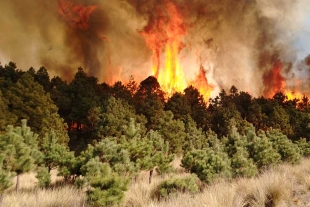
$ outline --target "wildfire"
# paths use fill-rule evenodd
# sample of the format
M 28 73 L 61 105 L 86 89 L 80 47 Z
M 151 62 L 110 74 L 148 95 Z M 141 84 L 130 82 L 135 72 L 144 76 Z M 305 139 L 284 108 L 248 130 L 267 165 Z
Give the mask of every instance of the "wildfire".
M 204 96 L 205 102 L 206 100 L 207 102 L 211 95 L 211 91 L 215 88 L 213 86 L 209 84 L 207 79 L 206 78 L 206 72 L 202 65 L 201 65 L 199 70 L 199 74 L 196 77 L 195 81 L 192 82 L 192 85 L 199 90 L 199 92 Z
M 210 91 L 214 88 L 208 84 L 205 72 L 201 68 L 196 81 L 190 81 L 186 79 L 180 63 L 179 53 L 185 46 L 182 41 L 182 39 L 186 34 L 188 25 L 184 20 L 184 15 L 178 7 L 171 2 L 167 1 L 164 5 L 158 6 L 156 15 L 150 19 L 150 20 L 140 33 L 145 39 L 147 46 L 153 51 L 152 60 L 152 73 L 158 80 L 163 90 L 169 95 L 173 93 L 182 91 L 187 87 L 189 82 L 196 87 L 207 100 L 210 96 Z M 161 65 L 161 59 L 163 55 L 165 56 L 164 63 Z
M 87 30 L 89 26 L 88 24 L 90 17 L 91 13 L 98 7 L 93 5 L 89 6 L 79 5 L 73 3 L 73 2 L 65 0 L 59 0 L 58 12 L 62 17 L 64 19 L 68 22 L 71 27 L 83 30 Z
M 296 86 L 293 90 L 289 90 L 286 85 L 286 80 L 281 74 L 283 66 L 282 62 L 279 60 L 277 60 L 274 65 L 274 66 L 271 71 L 268 72 L 263 75 L 263 79 L 265 87 L 264 92 L 263 91 L 264 96 L 268 98 L 272 98 L 276 93 L 281 92 L 287 97 L 287 100 L 292 100 L 297 99 L 302 100 L 302 99 L 304 95 L 298 90 L 300 83 L 298 80 Z
M 304 95 L 302 94 L 298 91 L 285 91 L 285 94 L 287 98 L 287 100 L 292 100 L 297 99 L 302 100 L 302 99 Z
M 263 81 L 265 88 L 263 92 L 264 96 L 268 98 L 272 98 L 273 97 L 275 93 L 279 92 L 284 91 L 286 86 L 285 82 L 285 78 L 283 77 L 281 73 L 283 66 L 282 62 L 279 60 L 277 60 L 274 65 L 274 66 L 271 71 L 266 72 L 263 76 Z

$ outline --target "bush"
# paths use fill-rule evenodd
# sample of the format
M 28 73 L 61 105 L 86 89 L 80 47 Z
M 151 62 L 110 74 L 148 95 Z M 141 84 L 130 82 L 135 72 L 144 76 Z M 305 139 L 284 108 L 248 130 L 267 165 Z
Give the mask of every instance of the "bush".
M 50 175 L 47 168 L 45 167 L 41 167 L 37 172 L 36 178 L 39 180 L 39 184 L 38 182 L 39 187 L 48 187 L 50 185 L 51 181 Z
M 232 174 L 231 163 L 229 158 L 227 154 L 220 150 L 217 151 L 209 148 L 204 150 L 194 150 L 187 152 L 181 161 L 183 167 L 188 171 L 196 174 L 201 181 L 208 183 L 210 183 L 216 179 L 223 177 L 226 178 L 231 178 Z
M 158 199 L 167 198 L 177 193 L 189 193 L 194 194 L 198 192 L 200 187 L 200 183 L 198 177 L 194 174 L 190 174 L 192 175 L 182 178 L 172 178 L 164 181 L 159 184 L 153 193 L 152 197 Z
M 294 164 L 299 163 L 301 156 L 299 147 L 290 140 L 287 138 L 288 137 L 278 130 L 271 130 L 266 132 L 267 137 L 270 139 L 273 144 L 273 148 L 276 149 L 281 156 L 281 160 L 287 162 Z
M 306 138 L 300 138 L 300 140 L 296 141 L 295 144 L 299 147 L 301 154 L 302 155 L 306 157 L 309 157 L 310 155 L 310 143 L 308 142 L 307 142 Z

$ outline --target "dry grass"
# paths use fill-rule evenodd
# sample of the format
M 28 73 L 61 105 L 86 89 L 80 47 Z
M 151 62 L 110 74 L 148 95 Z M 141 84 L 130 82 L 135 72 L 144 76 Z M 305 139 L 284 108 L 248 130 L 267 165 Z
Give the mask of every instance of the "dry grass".
M 3 206 L 6 207 L 68 207 L 79 207 L 86 206 L 86 199 L 84 193 L 73 186 L 66 186 L 56 185 L 63 178 L 57 177 L 57 173 L 55 170 L 51 172 L 52 187 L 47 189 L 41 189 L 36 187 L 37 183 L 37 180 L 34 173 L 25 174 L 20 176 L 20 189 L 18 193 L 15 192 L 15 184 L 4 194 Z
M 251 179 L 242 178 L 231 181 L 220 180 L 212 185 L 207 186 L 199 193 L 195 195 L 181 193 L 164 200 L 154 200 L 151 195 L 155 188 L 164 180 L 170 177 L 183 177 L 187 175 L 179 166 L 181 158 L 177 158 L 173 165 L 177 168 L 176 172 L 163 177 L 155 174 L 153 180 L 152 184 L 148 184 L 149 172 L 142 172 L 136 180 L 130 184 L 129 189 L 126 193 L 124 203 L 120 206 L 127 207 L 187 207 L 303 207 L 310 206 L 310 159 L 303 160 L 300 164 L 295 166 L 284 164 L 269 170 L 267 170 L 256 177 Z M 71 186 L 56 187 L 45 190 L 35 188 L 36 178 L 32 173 L 21 177 L 21 190 L 19 194 L 15 193 L 14 189 L 9 189 L 5 195 L 3 206 L 10 207 L 31 206 L 35 207 L 70 206 L 86 206 L 84 193 Z M 54 183 L 59 179 L 54 171 L 53 178 Z
M 181 177 L 187 175 L 179 169 L 177 174 L 172 174 L 164 178 L 157 176 L 153 179 L 154 181 L 150 186 L 147 181 L 148 174 L 145 172 L 138 178 L 137 182 L 131 184 L 127 193 L 126 191 L 126 199 L 123 205 L 127 207 L 134 206 L 167 207 L 239 207 L 296 207 L 298 206 L 303 207 L 310 206 L 310 159 L 305 159 L 298 165 L 293 166 L 286 164 L 281 165 L 270 170 L 267 170 L 256 177 L 250 179 L 244 178 L 236 179 L 232 181 L 228 181 L 222 180 L 209 186 L 206 186 L 203 191 L 194 196 L 190 194 L 179 194 L 174 197 L 164 200 L 159 201 L 151 199 L 151 193 L 161 181 L 170 177 L 175 176 Z

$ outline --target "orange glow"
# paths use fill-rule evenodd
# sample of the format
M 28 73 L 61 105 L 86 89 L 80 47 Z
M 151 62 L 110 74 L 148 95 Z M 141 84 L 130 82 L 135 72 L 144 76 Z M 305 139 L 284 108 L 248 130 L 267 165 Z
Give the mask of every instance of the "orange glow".
M 187 86 L 187 85 L 182 68 L 181 69 L 180 63 L 178 59 L 178 42 L 174 42 L 169 44 L 166 47 L 166 54 L 165 67 L 161 69 L 159 74 L 158 77 L 158 81 L 160 84 L 162 89 L 170 95 L 175 92 L 178 91 L 183 91 Z
M 304 95 L 297 91 L 286 91 L 285 94 L 287 96 L 287 100 L 292 100 L 297 99 L 301 100 Z
M 265 86 L 265 88 L 263 92 L 263 95 L 268 98 L 272 98 L 274 95 L 275 94 L 282 91 L 286 88 L 285 79 L 281 74 L 283 66 L 282 62 L 279 60 L 277 60 L 274 64 L 273 68 L 269 71 L 264 74 L 263 77 L 263 82 Z
M 201 95 L 202 94 L 203 96 L 205 101 L 208 101 L 211 95 L 211 93 L 214 88 L 214 86 L 210 85 L 206 77 L 206 72 L 203 67 L 204 66 L 200 66 L 199 74 L 196 77 L 195 81 L 192 82 L 192 85 L 196 88 L 197 88 Z
M 166 3 L 162 5 L 158 5 L 156 14 L 149 21 L 142 31 L 139 31 L 140 35 L 144 37 L 147 45 L 153 52 L 151 60 L 152 60 L 152 75 L 156 77 L 161 87 L 167 94 L 169 96 L 176 92 L 182 92 L 190 83 L 199 90 L 202 95 L 207 99 L 210 97 L 210 93 L 213 87 L 210 87 L 206 78 L 205 72 L 200 70 L 197 80 L 193 81 L 187 80 L 180 63 L 179 53 L 185 46 L 182 41 L 182 38 L 187 34 L 188 25 L 185 20 L 184 14 L 182 13 L 180 8 L 170 1 L 166 1 Z M 162 57 L 164 60 L 160 61 Z
M 74 4 L 74 3 L 68 0 L 59 0 L 58 12 L 62 17 L 65 21 L 66 20 L 71 27 L 83 30 L 87 30 L 89 27 L 88 23 L 90 18 L 91 13 L 98 7 L 93 5 L 89 6 L 86 6 Z

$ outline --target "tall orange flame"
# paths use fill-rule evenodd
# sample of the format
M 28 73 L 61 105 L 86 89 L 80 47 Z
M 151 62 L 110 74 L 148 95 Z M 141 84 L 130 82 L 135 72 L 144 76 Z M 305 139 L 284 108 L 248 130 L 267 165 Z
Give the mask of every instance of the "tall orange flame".
M 182 41 L 182 39 L 187 33 L 188 24 L 184 20 L 184 16 L 179 8 L 173 3 L 167 0 L 166 3 L 158 6 L 156 15 L 152 16 L 147 25 L 139 32 L 145 39 L 147 46 L 153 51 L 152 60 L 152 73 L 158 80 L 163 90 L 169 95 L 175 92 L 183 91 L 187 86 L 189 82 L 193 85 L 198 87 L 200 91 L 206 98 L 210 98 L 210 91 L 214 88 L 209 86 L 207 79 L 203 70 L 200 71 L 197 79 L 198 83 L 193 82 L 186 79 L 180 63 L 179 53 L 185 46 Z M 161 63 L 161 59 L 163 55 L 166 56 L 162 65 Z M 163 50 L 164 54 L 161 54 Z
M 198 89 L 198 90 L 203 96 L 206 102 L 210 98 L 212 90 L 215 88 L 211 84 L 210 85 L 206 77 L 206 72 L 203 66 L 201 65 L 199 70 L 199 74 L 197 75 L 195 80 L 191 83 L 194 87 Z
M 286 79 L 282 76 L 281 71 L 282 73 L 283 66 L 282 62 L 278 59 L 274 64 L 274 66 L 271 71 L 268 72 L 263 75 L 263 80 L 265 87 L 264 92 L 263 90 L 263 95 L 268 98 L 272 98 L 276 93 L 281 92 L 287 97 L 287 100 L 292 100 L 297 99 L 302 100 L 302 98 L 305 94 L 301 93 L 299 89 L 300 87 L 300 83 L 299 79 L 295 85 L 294 89 L 289 89 L 286 84 Z
M 265 88 L 263 92 L 263 95 L 268 98 L 272 98 L 276 92 L 283 92 L 285 89 L 286 88 L 285 79 L 281 74 L 283 66 L 282 62 L 279 60 L 277 60 L 274 64 L 273 68 L 269 71 L 264 74 L 263 77 L 263 81 Z

